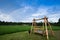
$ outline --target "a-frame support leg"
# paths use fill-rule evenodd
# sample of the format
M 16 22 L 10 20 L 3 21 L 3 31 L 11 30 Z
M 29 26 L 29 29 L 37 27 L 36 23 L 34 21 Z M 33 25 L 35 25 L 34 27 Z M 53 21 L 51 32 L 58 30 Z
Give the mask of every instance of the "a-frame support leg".
M 47 22 L 47 18 L 46 17 L 44 18 L 45 28 L 46 36 L 47 40 L 49 40 L 48 33 Z
M 52 34 L 54 37 L 54 33 L 51 26 L 49 22 L 48 23 L 48 24 L 50 28 Z

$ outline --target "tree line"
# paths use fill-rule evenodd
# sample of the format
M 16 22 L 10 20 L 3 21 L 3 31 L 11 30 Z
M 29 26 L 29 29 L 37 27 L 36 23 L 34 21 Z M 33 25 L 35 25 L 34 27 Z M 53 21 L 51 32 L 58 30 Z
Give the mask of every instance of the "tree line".
M 21 22 L 10 22 L 0 21 L 0 25 L 32 25 L 32 23 L 31 23 L 27 22 L 29 23 Z M 60 17 L 57 23 L 56 22 L 54 23 L 49 23 L 52 25 L 56 26 L 60 26 Z M 42 24 L 44 23 L 41 22 L 37 23 L 37 25 L 44 25 Z

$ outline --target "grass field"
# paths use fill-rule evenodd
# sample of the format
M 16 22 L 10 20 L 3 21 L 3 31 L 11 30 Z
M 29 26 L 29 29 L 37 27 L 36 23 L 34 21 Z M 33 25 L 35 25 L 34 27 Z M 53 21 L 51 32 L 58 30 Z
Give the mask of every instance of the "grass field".
M 0 35 L 3 34 L 5 34 L 17 32 L 26 31 L 30 30 L 31 26 L 27 25 L 4 25 L 0 26 Z M 52 29 L 55 30 L 60 30 L 60 27 L 58 26 L 52 26 Z
M 17 32 L 26 31 L 30 30 L 30 27 L 32 26 L 24 25 L 25 26 L 21 25 L 3 25 L 1 26 L 0 27 L 0 35 L 3 34 L 5 34 Z
M 10 34 L 0 35 L 0 40 L 46 40 L 45 37 L 41 36 L 42 35 L 33 34 L 29 35 L 27 31 L 23 32 L 19 32 Z M 60 40 L 60 34 L 59 36 L 60 32 L 60 31 L 53 31 L 55 32 L 55 36 L 50 36 L 49 39 L 52 40 Z
M 28 33 L 28 29 L 29 31 L 31 26 L 27 25 L 3 25 L 1 26 L 0 27 L 0 40 L 46 40 L 45 37 L 41 36 L 42 35 L 33 34 L 29 35 Z M 52 26 L 53 31 L 54 29 L 55 36 L 54 37 L 50 36 L 49 35 L 50 40 L 60 40 L 60 26 Z M 4 35 L 3 36 L 3 34 L 4 34 Z

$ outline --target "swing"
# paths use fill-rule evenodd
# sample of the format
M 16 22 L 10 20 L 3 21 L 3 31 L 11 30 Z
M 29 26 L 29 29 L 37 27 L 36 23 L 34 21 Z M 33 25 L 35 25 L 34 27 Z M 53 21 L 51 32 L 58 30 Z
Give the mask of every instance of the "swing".
M 48 28 L 47 23 L 49 26 L 52 34 L 54 37 L 54 32 L 52 30 L 51 26 L 48 21 L 48 18 L 45 16 L 44 18 L 38 19 L 33 19 L 31 30 L 31 34 L 33 31 L 33 33 L 37 33 L 41 34 L 46 35 L 46 39 L 49 40 L 48 31 L 48 30 L 47 26 Z M 43 26 L 42 27 L 38 27 L 36 24 L 36 20 L 37 22 L 39 20 L 44 20 Z
M 37 25 L 35 21 L 38 21 L 35 19 L 33 19 L 33 24 L 31 25 L 35 26 L 33 28 L 33 32 L 36 33 L 43 34 L 44 28 L 41 26 L 37 26 Z

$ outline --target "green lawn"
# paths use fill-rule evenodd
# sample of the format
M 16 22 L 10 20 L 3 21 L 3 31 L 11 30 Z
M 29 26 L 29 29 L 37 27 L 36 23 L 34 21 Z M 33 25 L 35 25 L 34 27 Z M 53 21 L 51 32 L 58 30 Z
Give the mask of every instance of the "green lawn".
M 13 33 L 17 32 L 26 31 L 30 30 L 31 26 L 27 25 L 4 25 L 0 26 L 0 35 L 3 34 Z M 60 26 L 52 26 L 52 29 L 55 30 L 60 30 Z
M 29 35 L 27 31 L 23 32 L 19 32 L 10 34 L 0 35 L 0 40 L 45 40 L 47 39 L 43 36 L 37 34 L 33 34 Z M 53 31 L 55 32 L 55 36 L 49 36 L 49 39 L 52 40 L 60 40 L 60 34 L 59 36 L 60 32 L 60 31 Z
M 52 26 L 52 29 L 56 31 L 59 30 L 60 30 L 60 26 Z
M 30 27 L 32 26 L 24 25 L 25 26 L 21 25 L 3 25 L 5 26 L 0 26 L 0 36 L 2 34 L 13 33 L 17 32 L 26 31 L 30 30 Z
M 4 25 L 0 26 L 0 40 L 46 40 L 45 37 L 41 36 L 42 35 L 33 34 L 29 35 L 28 32 L 29 29 L 30 31 L 31 26 L 27 25 Z M 49 39 L 52 40 L 60 40 L 60 26 L 52 26 L 52 28 L 54 31 L 55 36 L 51 37 L 53 36 L 49 36 Z M 3 34 L 4 34 L 4 35 L 3 36 Z

